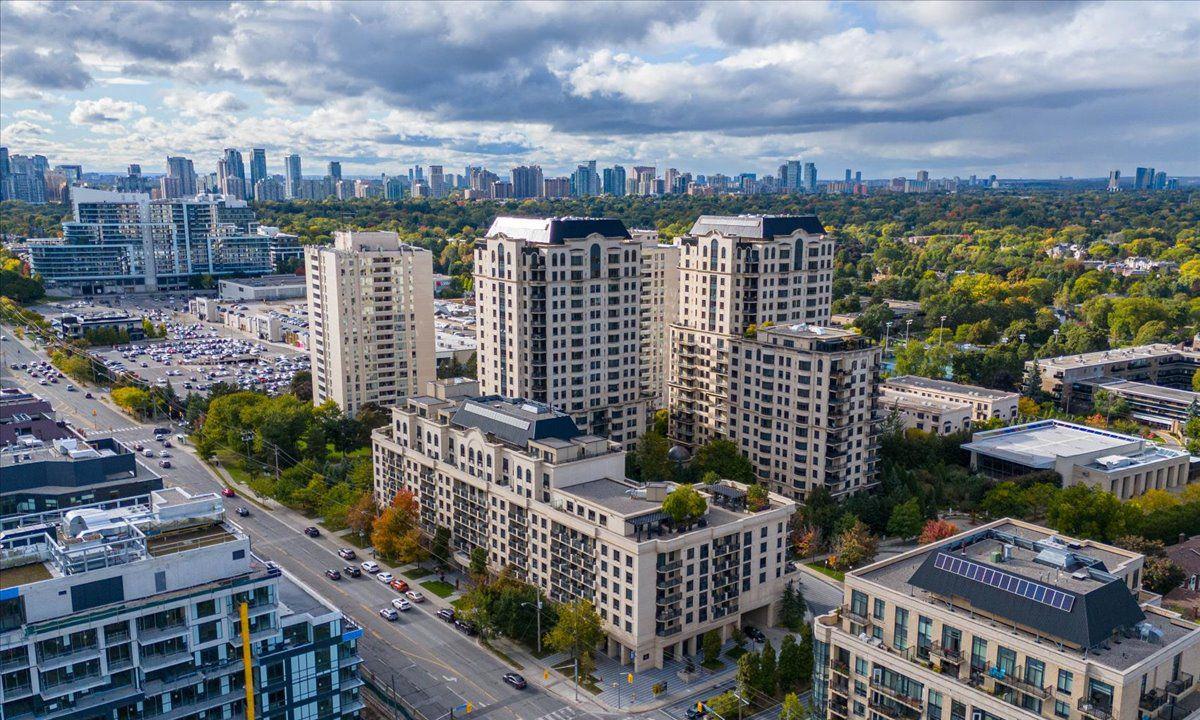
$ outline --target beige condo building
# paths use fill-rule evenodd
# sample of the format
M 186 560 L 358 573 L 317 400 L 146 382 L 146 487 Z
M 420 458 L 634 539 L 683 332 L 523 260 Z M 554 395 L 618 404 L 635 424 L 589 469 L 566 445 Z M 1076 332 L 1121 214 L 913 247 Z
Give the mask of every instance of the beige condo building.
M 449 529 L 456 560 L 466 564 L 472 549 L 485 548 L 492 570 L 507 568 L 557 602 L 587 599 L 595 604 L 607 635 L 604 651 L 639 670 L 698 654 L 703 634 L 716 629 L 725 640 L 743 622 L 773 625 L 788 572 L 786 562 L 788 520 L 797 507 L 793 501 L 772 493 L 765 508 L 748 509 L 745 486 L 729 483 L 698 487 L 709 503 L 703 519 L 687 527 L 676 527 L 661 508 L 671 484 L 635 484 L 624 477 L 624 454 L 615 443 L 582 432 L 568 414 L 525 400 L 480 395 L 473 380 L 431 382 L 428 395 L 410 397 L 404 406 L 393 408 L 391 423 L 373 433 L 376 498 L 383 506 L 404 488 L 418 498 L 421 526 L 429 533 L 439 526 Z
M 835 497 L 860 491 L 875 485 L 878 444 L 875 389 L 878 381 L 881 349 L 856 332 L 798 323 L 758 329 L 754 336 L 734 339 L 729 372 L 729 435 L 755 467 L 759 479 L 780 494 L 802 501 L 809 492 L 825 486 Z
M 314 404 L 332 400 L 348 414 L 355 414 L 365 403 L 390 406 L 419 391 L 427 381 L 435 379 L 435 334 L 433 320 L 432 259 L 428 250 L 401 243 L 396 232 L 338 232 L 331 246 L 310 246 L 306 248 L 306 273 Z
M 645 427 L 649 401 L 643 396 L 642 317 L 642 243 L 634 242 L 621 220 L 605 218 L 529 218 L 499 217 L 475 248 L 475 289 L 477 306 L 478 376 L 484 394 L 524 398 L 567 412 L 585 432 L 605 437 L 631 449 Z
M 830 317 L 834 243 L 815 216 L 774 216 L 701 216 L 680 242 L 678 319 L 671 326 L 669 376 L 670 435 L 675 442 L 692 448 L 716 437 L 730 436 L 730 356 L 736 343 L 752 325 L 808 323 L 827 326 Z
M 1200 708 L 1193 677 L 1200 667 L 1200 626 L 1158 606 L 1158 596 L 1139 590 L 1144 556 L 1097 542 L 1062 537 L 1034 524 L 1003 519 L 847 573 L 842 606 L 814 620 L 814 700 L 820 717 L 836 720 L 1183 720 Z
M 944 403 L 963 404 L 970 406 L 972 420 L 980 422 L 998 418 L 1006 423 L 1015 422 L 1018 418 L 1018 393 L 911 375 L 889 377 L 884 384 L 885 390 Z
M 679 299 L 679 268 L 680 248 L 678 244 L 660 242 L 656 231 L 631 230 L 633 241 L 641 244 L 642 272 L 641 317 L 641 347 L 643 356 L 642 393 L 648 399 L 650 411 L 667 407 L 670 352 L 670 328 L 677 318 Z

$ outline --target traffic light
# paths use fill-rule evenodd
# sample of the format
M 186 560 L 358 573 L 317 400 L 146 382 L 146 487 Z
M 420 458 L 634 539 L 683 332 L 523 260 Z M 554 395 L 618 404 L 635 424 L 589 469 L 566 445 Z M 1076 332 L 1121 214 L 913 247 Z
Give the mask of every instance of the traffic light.
M 549 678 L 549 673 L 548 669 L 543 671 L 543 676 L 544 680 L 548 680 Z
M 467 702 L 466 705 L 466 711 L 468 714 L 472 712 L 473 708 L 473 704 L 471 702 Z
M 702 713 L 704 710 L 703 702 L 701 701 L 697 701 L 696 707 L 697 711 Z
M 627 681 L 630 685 L 634 682 L 632 673 L 628 673 L 630 674 L 627 674 Z

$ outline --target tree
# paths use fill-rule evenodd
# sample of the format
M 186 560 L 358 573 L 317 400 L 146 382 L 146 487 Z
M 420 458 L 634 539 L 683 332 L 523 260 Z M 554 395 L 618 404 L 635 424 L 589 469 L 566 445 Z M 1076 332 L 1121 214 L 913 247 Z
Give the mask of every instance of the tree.
M 708 471 L 701 476 L 700 481 L 702 485 L 714 485 L 721 481 L 716 472 Z
M 709 630 L 703 637 L 702 645 L 703 651 L 703 664 L 706 666 L 711 666 L 718 662 L 722 645 L 719 633 L 715 630 Z
M 1122 417 L 1128 414 L 1129 410 L 1128 402 L 1122 397 L 1116 395 L 1104 389 L 1098 389 L 1092 395 L 1092 405 L 1095 412 L 1104 416 L 1106 422 L 1111 422 L 1113 416 Z
M 733 691 L 728 691 L 708 700 L 705 704 L 714 715 L 731 720 L 737 719 L 741 704 Z
M 140 416 L 148 411 L 150 404 L 150 395 L 146 391 L 136 387 L 123 387 L 112 390 L 112 400 L 121 408 L 134 415 Z
M 559 607 L 557 621 L 551 631 L 544 638 L 545 644 L 556 652 L 566 653 L 570 659 L 579 661 L 579 675 L 586 678 L 594 667 L 592 651 L 604 637 L 601 620 L 592 603 L 587 600 L 576 600 Z
M 919 500 L 915 497 L 894 507 L 887 526 L 887 532 L 891 535 L 906 538 L 916 537 L 922 531 L 922 524 L 924 519 Z
M 780 624 L 794 632 L 804 623 L 806 611 L 806 603 L 799 585 L 789 580 L 785 585 L 781 601 L 780 618 Z
M 738 658 L 735 680 L 739 695 L 743 697 L 749 697 L 752 690 L 757 688 L 760 677 L 759 672 L 759 656 L 757 652 L 750 651 L 745 653 Z
M 697 475 L 702 475 L 709 471 L 715 472 L 720 478 L 732 480 L 746 484 L 755 482 L 754 466 L 743 456 L 735 443 L 722 438 L 717 438 L 698 448 L 691 464 L 691 471 Z
M 777 674 L 778 686 L 781 692 L 789 692 L 796 688 L 801 681 L 802 661 L 800 654 L 800 648 L 793 635 L 789 633 L 783 639 L 779 653 Z
M 476 547 L 471 550 L 470 557 L 470 573 L 474 576 L 481 576 L 485 574 L 487 570 L 487 552 L 484 548 Z
M 646 482 L 666 482 L 674 479 L 676 470 L 668 455 L 670 444 L 666 437 L 654 431 L 648 431 L 638 440 L 638 444 L 634 454 L 637 466 L 640 470 L 642 480 Z
M 1143 575 L 1143 587 L 1159 594 L 1165 594 L 1171 590 L 1181 586 L 1187 575 L 1181 567 L 1166 557 L 1151 557 L 1146 559 Z
M 833 547 L 833 556 L 828 560 L 831 566 L 839 570 L 848 570 L 865 564 L 873 560 L 877 552 L 878 544 L 877 538 L 871 533 L 869 528 L 860 519 L 854 519 L 849 527 L 842 531 L 835 539 Z
M 374 523 L 371 538 L 376 551 L 383 556 L 407 563 L 424 560 L 420 542 L 420 530 L 417 525 L 418 509 L 417 501 L 412 493 L 405 489 L 397 493 L 392 503 L 378 518 Z
M 958 530 L 957 526 L 947 520 L 937 519 L 933 519 L 926 522 L 918 539 L 919 544 L 923 545 L 938 541 L 952 536 L 957 534 Z
M 812 557 L 818 554 L 824 546 L 824 540 L 820 529 L 813 525 L 801 525 L 797 524 L 793 536 L 793 542 L 797 555 L 802 558 Z
M 703 516 L 707 509 L 707 502 L 702 495 L 689 484 L 682 484 L 667 494 L 662 503 L 662 511 L 666 513 L 677 526 L 686 526 L 690 525 Z
M 1179 497 L 1165 490 L 1156 488 L 1148 490 L 1140 496 L 1133 498 L 1129 502 L 1143 513 L 1147 514 L 1161 510 L 1172 508 L 1180 503 Z
M 801 702 L 797 694 L 793 692 L 786 695 L 782 704 L 779 716 L 779 720 L 804 720 L 809 716 L 808 711 Z
M 440 525 L 435 528 L 434 536 L 430 550 L 431 554 L 438 563 L 445 564 L 449 562 L 450 552 L 449 548 L 450 536 L 451 534 L 449 529 Z
M 1062 490 L 1056 503 L 1047 513 L 1047 522 L 1058 531 L 1071 536 L 1108 542 L 1117 537 L 1127 534 L 1136 521 L 1137 510 L 1131 506 L 1124 505 L 1115 495 L 1086 484 L 1076 484 Z
M 759 655 L 759 663 L 756 686 L 758 690 L 766 695 L 771 696 L 775 694 L 777 682 L 777 657 L 769 638 L 764 641 L 763 647 Z
M 749 486 L 747 493 L 747 506 L 750 511 L 757 512 L 762 510 L 768 507 L 769 503 L 768 491 L 765 486 L 756 483 Z
M 801 640 L 799 644 L 800 682 L 802 684 L 808 683 L 812 678 L 814 669 L 814 641 L 812 627 L 806 624 L 802 627 L 800 632 Z

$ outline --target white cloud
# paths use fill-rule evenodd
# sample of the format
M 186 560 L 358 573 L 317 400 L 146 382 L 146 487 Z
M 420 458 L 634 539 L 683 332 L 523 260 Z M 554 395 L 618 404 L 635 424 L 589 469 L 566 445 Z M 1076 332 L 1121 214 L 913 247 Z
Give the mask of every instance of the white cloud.
M 50 114 L 31 108 L 16 111 L 13 114 L 14 117 L 26 120 L 45 123 L 50 122 L 53 118 Z
M 185 114 L 202 115 L 218 115 L 239 112 L 247 109 L 248 105 L 233 93 L 229 91 L 212 92 L 210 93 L 188 90 L 186 91 L 174 91 L 166 93 L 163 98 L 163 104 L 168 108 Z
M 143 105 L 129 101 L 119 100 L 109 97 L 104 97 L 94 100 L 81 100 L 76 102 L 69 116 L 70 121 L 77 125 L 88 125 L 93 126 L 119 122 L 129 119 L 135 115 L 145 113 L 146 109 Z

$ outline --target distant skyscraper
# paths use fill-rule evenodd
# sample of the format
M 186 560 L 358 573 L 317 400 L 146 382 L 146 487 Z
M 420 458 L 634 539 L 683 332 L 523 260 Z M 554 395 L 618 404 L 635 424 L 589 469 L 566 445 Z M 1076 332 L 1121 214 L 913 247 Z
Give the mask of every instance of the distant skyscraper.
M 1165 189 L 1167 185 L 1167 177 L 1165 171 L 1159 171 L 1155 173 L 1153 184 L 1153 189 Z
M 862 179 L 862 175 L 861 171 L 856 171 L 855 174 L 854 178 L 854 182 L 857 184 L 861 183 Z
M 636 166 L 633 168 L 636 185 L 636 190 L 635 194 L 642 196 L 647 196 L 655 194 L 656 187 L 654 182 L 656 177 L 656 168 L 651 166 Z
M 543 183 L 544 187 L 543 196 L 547 198 L 557 198 L 568 197 L 571 193 L 572 183 L 572 179 L 567 177 L 553 177 L 549 178 L 545 178 Z
M 218 162 L 218 182 L 222 193 L 244 199 L 248 196 L 245 170 L 242 153 L 238 150 L 226 147 L 222 161 Z
M 621 196 L 625 194 L 626 188 L 626 172 L 624 167 L 619 165 L 603 169 L 603 176 L 602 189 L 604 194 L 616 196 Z
M 529 198 L 538 197 L 542 194 L 543 186 L 543 172 L 539 165 L 521 166 L 512 169 L 511 173 L 512 181 L 512 198 Z
M 436 198 L 444 197 L 447 193 L 443 166 L 439 165 L 429 165 L 429 184 L 432 196 Z
M 255 187 L 259 181 L 268 178 L 265 149 L 259 148 L 255 148 L 251 150 L 250 169 L 250 179 L 251 187 Z
M 1110 171 L 1107 188 L 1108 192 L 1119 192 L 1119 183 L 1121 175 L 1121 172 L 1118 168 Z
M 62 173 L 68 185 L 77 183 L 82 180 L 82 169 L 81 165 L 74 164 L 56 165 L 56 170 Z
M 852 180 L 852 170 L 848 168 L 845 171 L 845 181 L 848 185 Z
M 1155 172 L 1153 168 L 1137 167 L 1135 177 L 1134 190 L 1150 189 Z
M 814 163 L 809 162 L 804 164 L 803 169 L 803 186 L 805 191 L 811 193 L 815 193 L 817 189 L 817 170 Z
M 923 170 L 917 172 L 916 177 L 917 182 L 928 182 L 929 178 L 929 174 L 928 171 Z
M 781 191 L 795 193 L 803 191 L 802 176 L 802 162 L 798 160 L 790 160 L 779 166 L 779 184 Z
M 167 168 L 167 176 L 160 182 L 163 198 L 189 197 L 197 194 L 197 180 L 192 159 L 180 156 L 168 156 L 166 160 Z
M 578 166 L 571 178 L 571 195 L 578 197 L 597 195 L 600 189 L 599 177 L 596 171 L 596 161 L 592 160 Z
M 301 156 L 297 154 L 291 154 L 285 157 L 285 197 L 288 199 L 298 198 L 300 181 L 302 177 L 302 169 Z
M 327 176 L 336 183 L 338 181 L 342 179 L 342 170 L 340 161 L 329 161 L 327 168 Z

